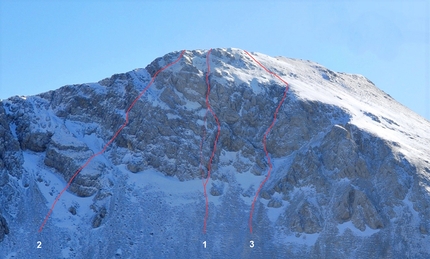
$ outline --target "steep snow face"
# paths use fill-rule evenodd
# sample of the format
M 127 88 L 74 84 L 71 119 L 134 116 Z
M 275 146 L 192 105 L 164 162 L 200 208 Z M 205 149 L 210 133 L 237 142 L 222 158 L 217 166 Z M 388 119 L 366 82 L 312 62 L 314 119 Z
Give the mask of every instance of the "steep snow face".
M 282 57 L 275 58 L 259 53 L 253 53 L 257 59 L 269 69 L 284 78 L 291 86 L 290 93 L 297 98 L 304 100 L 321 102 L 338 107 L 346 111 L 350 118 L 351 123 L 385 140 L 398 142 L 403 153 L 411 159 L 419 160 L 424 156 L 428 157 L 430 144 L 430 133 L 428 121 L 418 115 L 394 100 L 387 94 L 379 89 L 369 80 L 362 75 L 358 75 L 334 72 L 314 62 L 293 59 Z M 243 50 L 233 49 L 226 50 L 237 59 L 231 59 L 225 52 L 218 62 L 214 59 L 213 63 L 217 64 L 217 71 L 226 71 L 221 77 L 249 85 L 255 94 L 261 93 L 261 89 L 265 89 L 264 85 L 270 84 L 274 79 L 247 56 L 243 54 Z M 263 86 L 258 89 L 258 85 Z
M 214 158 L 208 188 L 209 210 L 206 235 L 202 233 L 205 205 L 202 178 L 206 176 L 216 134 L 216 122 L 206 108 L 207 50 L 186 51 L 179 61 L 158 74 L 151 86 L 129 112 L 128 124 L 102 154 L 96 157 L 81 171 L 58 201 L 47 224 L 41 233 L 37 231 L 50 207 L 76 171 L 93 155 L 99 153 L 125 121 L 127 109 L 160 69 L 178 58 L 181 52 L 173 52 L 155 60 L 145 68 L 113 76 L 96 83 L 68 86 L 35 96 L 15 97 L 0 102 L 0 204 L 0 257 L 26 258 L 30 254 L 42 258 L 281 258 L 428 258 L 430 237 L 430 123 L 394 100 L 363 76 L 334 72 L 314 62 L 250 53 L 261 63 L 289 83 L 289 91 L 267 140 L 267 147 L 274 169 L 256 201 L 253 220 L 254 230 L 250 235 L 248 221 L 252 202 L 259 186 L 266 177 L 269 165 L 263 150 L 262 137 L 273 119 L 273 115 L 285 89 L 285 84 L 265 71 L 241 49 L 212 49 L 209 59 L 210 103 L 221 124 L 221 132 Z

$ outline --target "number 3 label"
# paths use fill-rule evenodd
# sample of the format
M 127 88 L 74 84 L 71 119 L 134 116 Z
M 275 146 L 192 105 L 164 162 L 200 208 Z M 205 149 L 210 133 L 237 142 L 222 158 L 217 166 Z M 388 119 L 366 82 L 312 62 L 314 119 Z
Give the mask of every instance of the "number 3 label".
M 254 241 L 251 240 L 250 243 L 250 248 L 253 248 L 254 246 Z

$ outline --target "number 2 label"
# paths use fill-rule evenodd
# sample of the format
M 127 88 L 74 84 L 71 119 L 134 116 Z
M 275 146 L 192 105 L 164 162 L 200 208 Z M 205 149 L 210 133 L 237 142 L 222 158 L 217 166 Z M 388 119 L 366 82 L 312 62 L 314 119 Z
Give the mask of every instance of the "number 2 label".
M 42 247 L 42 242 L 41 241 L 37 241 L 37 249 L 41 249 Z

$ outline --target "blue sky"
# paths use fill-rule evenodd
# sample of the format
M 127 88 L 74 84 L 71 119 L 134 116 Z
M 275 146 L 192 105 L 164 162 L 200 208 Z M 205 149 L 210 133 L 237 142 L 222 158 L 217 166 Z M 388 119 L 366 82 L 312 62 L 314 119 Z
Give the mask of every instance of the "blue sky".
M 408 1 L 343 1 L 339 0 L 325 1 L 210 1 L 206 0 L 186 1 L 47 1 L 1 0 L 0 5 L 0 100 L 15 95 L 30 95 L 58 88 L 67 84 L 95 82 L 114 74 L 145 66 L 157 57 L 172 51 L 184 49 L 206 49 L 220 47 L 234 47 L 263 53 L 273 56 L 284 56 L 315 61 L 335 71 L 362 74 L 401 103 L 430 120 L 430 46 L 429 28 L 430 2 L 424 0 Z

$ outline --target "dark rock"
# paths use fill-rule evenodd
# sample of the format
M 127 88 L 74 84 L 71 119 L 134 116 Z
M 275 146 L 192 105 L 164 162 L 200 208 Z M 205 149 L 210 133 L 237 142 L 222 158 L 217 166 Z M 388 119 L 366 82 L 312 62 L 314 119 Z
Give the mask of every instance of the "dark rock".
M 77 213 L 76 208 L 72 206 L 71 207 L 70 206 L 68 210 L 72 215 L 76 215 Z
M 296 212 L 291 220 L 290 229 L 295 232 L 311 234 L 319 232 L 322 230 L 322 221 L 321 216 L 317 208 L 310 203 L 306 201 L 298 207 Z
M 102 207 L 99 211 L 94 217 L 92 222 L 92 226 L 93 228 L 97 228 L 101 226 L 103 220 L 106 216 L 107 211 L 105 207 Z
M 267 206 L 270 207 L 274 208 L 278 208 L 282 206 L 282 201 L 278 199 L 271 199 L 268 204 Z
M 47 146 L 48 145 L 53 134 L 49 132 L 27 132 L 29 133 L 22 134 L 21 137 L 21 148 L 25 150 L 26 149 L 28 149 L 37 152 L 42 152 L 46 150 Z
M 5 235 L 8 235 L 9 234 L 9 230 L 8 225 L 5 218 L 0 214 L 0 241 L 1 243 L 4 239 Z

